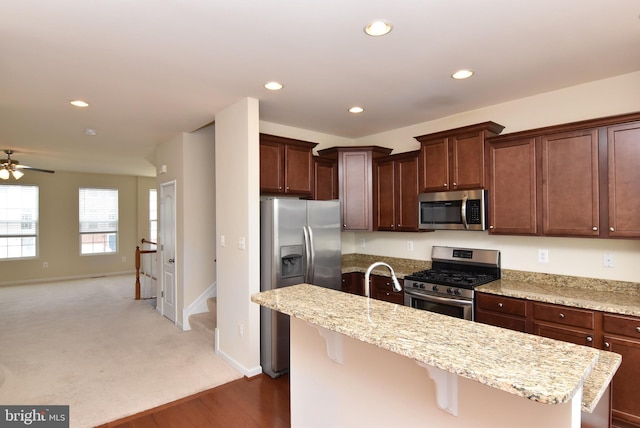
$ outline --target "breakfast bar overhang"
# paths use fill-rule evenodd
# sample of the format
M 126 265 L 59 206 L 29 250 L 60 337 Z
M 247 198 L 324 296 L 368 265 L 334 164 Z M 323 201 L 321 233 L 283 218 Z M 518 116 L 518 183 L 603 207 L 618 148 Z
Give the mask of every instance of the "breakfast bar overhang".
M 252 295 L 252 302 L 291 316 L 291 419 L 293 427 L 358 426 L 537 427 L 544 426 L 579 428 L 583 411 L 591 411 L 605 392 L 621 360 L 619 355 L 594 349 L 463 320 L 306 284 L 299 284 Z M 582 394 L 586 383 L 590 392 Z

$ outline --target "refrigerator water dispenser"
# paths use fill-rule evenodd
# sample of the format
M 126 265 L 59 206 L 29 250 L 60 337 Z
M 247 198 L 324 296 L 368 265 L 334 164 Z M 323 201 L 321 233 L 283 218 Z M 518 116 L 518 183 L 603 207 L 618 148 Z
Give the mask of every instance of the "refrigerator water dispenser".
M 281 278 L 287 278 L 303 276 L 303 245 L 291 245 L 289 246 L 282 246 L 280 250 L 281 256 Z

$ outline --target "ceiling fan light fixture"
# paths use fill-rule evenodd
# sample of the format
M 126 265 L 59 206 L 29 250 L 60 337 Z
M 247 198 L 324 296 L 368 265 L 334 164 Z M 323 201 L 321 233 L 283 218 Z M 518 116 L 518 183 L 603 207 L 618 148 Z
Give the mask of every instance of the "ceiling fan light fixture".
M 9 179 L 10 175 L 9 171 L 7 169 L 3 168 L 4 169 L 0 169 L 0 179 L 5 180 Z
M 21 171 L 16 169 L 12 171 L 12 176 L 13 174 L 14 179 L 18 180 L 24 176 L 24 173 Z
M 362 113 L 364 110 L 365 109 L 359 106 L 354 106 L 350 108 L 347 110 L 351 113 L 356 114 Z
M 73 100 L 69 102 L 74 106 L 82 108 L 87 107 L 90 105 L 86 102 L 81 100 Z

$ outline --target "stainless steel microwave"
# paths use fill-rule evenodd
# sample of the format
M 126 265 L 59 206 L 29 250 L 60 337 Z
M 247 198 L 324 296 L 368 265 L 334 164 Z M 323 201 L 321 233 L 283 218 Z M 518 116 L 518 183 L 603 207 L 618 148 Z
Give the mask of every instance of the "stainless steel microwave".
M 419 228 L 427 230 L 474 230 L 481 231 L 487 229 L 488 207 L 487 190 L 481 189 L 425 193 L 419 195 Z

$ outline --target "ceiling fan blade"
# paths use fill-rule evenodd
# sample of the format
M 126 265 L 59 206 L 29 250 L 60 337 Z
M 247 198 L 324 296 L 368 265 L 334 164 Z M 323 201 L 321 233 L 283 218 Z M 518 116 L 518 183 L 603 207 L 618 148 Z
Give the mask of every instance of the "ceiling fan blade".
M 38 172 L 53 173 L 55 173 L 55 171 L 44 169 L 36 168 L 24 165 L 15 165 L 16 170 L 17 169 L 20 169 Z

